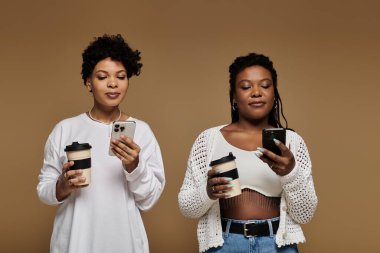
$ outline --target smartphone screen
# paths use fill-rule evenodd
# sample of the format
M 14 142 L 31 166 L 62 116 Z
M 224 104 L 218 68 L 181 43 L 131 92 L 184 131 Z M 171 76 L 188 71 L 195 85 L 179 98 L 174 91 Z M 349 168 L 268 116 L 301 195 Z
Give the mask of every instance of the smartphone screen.
M 286 144 L 286 129 L 282 128 L 266 128 L 268 129 L 263 129 L 262 134 L 262 140 L 263 146 L 264 148 L 269 150 L 276 154 L 281 156 L 281 151 L 276 145 L 273 140 L 274 139 L 276 139 L 280 141 L 284 144 Z
M 112 125 L 111 136 L 111 140 L 114 139 L 120 139 L 120 135 L 124 135 L 132 139 L 134 138 L 134 135 L 136 126 L 136 122 L 134 121 L 114 121 Z M 110 146 L 109 151 L 109 155 L 114 156 L 116 155 L 112 152 L 111 145 Z

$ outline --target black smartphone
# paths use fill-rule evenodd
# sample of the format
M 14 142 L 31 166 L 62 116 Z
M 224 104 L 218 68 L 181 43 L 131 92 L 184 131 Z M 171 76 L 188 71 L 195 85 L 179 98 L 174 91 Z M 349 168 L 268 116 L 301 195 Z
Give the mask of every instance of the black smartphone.
M 134 121 L 114 121 L 112 125 L 111 140 L 114 139 L 120 139 L 120 135 L 124 135 L 132 139 L 133 139 L 136 126 L 136 122 Z M 109 151 L 109 155 L 114 156 L 116 155 L 112 152 L 111 145 L 110 144 Z
M 284 144 L 286 144 L 286 129 L 282 128 L 266 128 L 268 129 L 263 129 L 262 134 L 262 143 L 264 148 L 269 150 L 276 154 L 281 156 L 281 151 L 276 145 L 273 140 L 274 139 L 276 139 L 280 141 Z

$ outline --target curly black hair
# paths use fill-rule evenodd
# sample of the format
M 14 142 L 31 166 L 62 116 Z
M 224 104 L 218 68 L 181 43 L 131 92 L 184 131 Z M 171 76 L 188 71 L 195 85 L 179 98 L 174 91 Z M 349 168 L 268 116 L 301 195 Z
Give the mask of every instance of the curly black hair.
M 268 70 L 271 74 L 274 87 L 275 100 L 274 105 L 269 115 L 269 124 L 275 127 L 283 127 L 281 123 L 280 113 L 284 120 L 285 120 L 286 128 L 288 127 L 288 123 L 284 115 L 283 110 L 282 102 L 278 91 L 277 84 L 277 73 L 273 66 L 272 61 L 267 56 L 260 54 L 252 53 L 247 54 L 249 55 L 237 57 L 234 61 L 229 68 L 230 77 L 229 82 L 230 83 L 229 92 L 231 111 L 231 118 L 232 122 L 236 122 L 239 120 L 239 116 L 238 109 L 234 110 L 233 99 L 235 94 L 236 86 L 236 78 L 239 73 L 248 67 L 256 65 L 260 66 Z
M 139 50 L 132 50 L 129 45 L 125 42 L 124 38 L 120 34 L 114 35 L 105 34 L 100 37 L 95 37 L 94 39 L 84 51 L 83 50 L 82 57 L 83 61 L 82 66 L 82 71 L 81 73 L 84 84 L 86 84 L 86 81 L 91 74 L 95 67 L 98 62 L 109 57 L 113 60 L 120 61 L 126 69 L 127 73 L 127 78 L 134 76 L 132 75 L 139 76 L 142 65 L 143 64 L 139 62 L 141 59 Z

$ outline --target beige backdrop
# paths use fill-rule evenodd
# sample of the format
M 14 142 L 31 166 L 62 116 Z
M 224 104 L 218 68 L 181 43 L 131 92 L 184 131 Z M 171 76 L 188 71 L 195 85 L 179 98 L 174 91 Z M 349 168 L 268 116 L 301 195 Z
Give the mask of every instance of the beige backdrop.
M 300 247 L 301 252 L 380 252 L 378 237 L 379 222 L 378 179 L 380 175 L 378 155 L 379 135 L 379 88 L 378 75 L 380 63 L 380 21 L 378 1 L 291 1 L 219 0 L 112 1 L 51 1 L 9 1 L 1 6 L 0 24 L 1 122 L 1 179 L 0 252 L 48 252 L 53 220 L 57 208 L 41 204 L 36 195 L 37 178 L 42 163 L 44 146 L 47 136 L 57 121 L 89 110 L 93 101 L 80 80 L 81 53 L 91 39 L 104 33 L 122 33 L 132 46 L 142 51 L 143 66 L 141 77 L 131 79 L 131 86 L 122 109 L 130 114 L 146 121 L 151 125 L 162 148 L 167 180 L 166 188 L 159 202 L 144 218 L 152 252 L 197 252 L 196 221 L 185 218 L 178 212 L 177 195 L 184 176 L 188 154 L 193 141 L 202 130 L 215 125 L 229 122 L 228 89 L 228 67 L 235 57 L 254 51 L 270 55 L 279 73 L 279 83 L 285 110 L 290 126 L 303 136 L 311 154 L 316 189 L 319 197 L 319 207 L 312 222 L 303 226 L 308 242 Z

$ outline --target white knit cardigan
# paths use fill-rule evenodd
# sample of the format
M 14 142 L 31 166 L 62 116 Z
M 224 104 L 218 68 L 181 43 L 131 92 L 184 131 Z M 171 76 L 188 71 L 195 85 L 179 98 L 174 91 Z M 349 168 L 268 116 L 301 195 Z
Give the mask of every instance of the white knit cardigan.
M 222 246 L 224 242 L 222 232 L 219 201 L 210 199 L 206 191 L 207 177 L 207 173 L 210 168 L 209 165 L 215 145 L 216 133 L 224 126 L 219 126 L 205 130 L 199 135 L 192 147 L 183 184 L 178 195 L 179 206 L 182 214 L 187 217 L 192 218 L 199 218 L 197 233 L 199 245 L 199 251 L 203 252 L 212 247 Z M 283 189 L 281 197 L 280 210 L 280 223 L 276 238 L 276 242 L 279 247 L 290 244 L 305 242 L 305 238 L 299 224 L 303 224 L 310 221 L 315 211 L 318 202 L 313 183 L 311 168 L 311 163 L 307 148 L 302 138 L 296 132 L 286 130 L 286 144 L 291 150 L 295 157 L 296 163 L 295 167 L 288 175 L 281 177 L 281 182 Z

